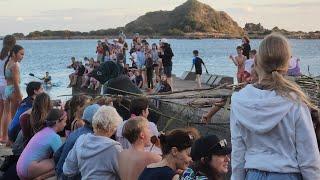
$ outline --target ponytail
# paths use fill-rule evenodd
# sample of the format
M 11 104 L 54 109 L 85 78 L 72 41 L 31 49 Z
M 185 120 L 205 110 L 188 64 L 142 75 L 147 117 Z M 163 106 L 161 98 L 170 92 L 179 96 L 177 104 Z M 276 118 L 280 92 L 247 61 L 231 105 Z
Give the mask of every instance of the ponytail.
M 269 90 L 273 90 L 279 95 L 287 98 L 293 101 L 305 103 L 310 109 L 318 109 L 310 100 L 310 99 L 302 90 L 298 85 L 285 78 L 283 75 L 287 73 L 289 60 L 291 56 L 290 46 L 287 40 L 284 36 L 279 34 L 274 33 L 265 37 L 265 38 L 260 44 L 258 54 L 256 59 L 255 68 L 259 78 L 259 84 Z
M 11 35 L 8 35 L 4 37 L 3 42 L 3 48 L 1 50 L 0 54 L 0 58 L 1 60 L 5 60 L 5 59 L 9 54 L 9 53 L 13 47 L 16 43 L 16 41 L 15 37 Z

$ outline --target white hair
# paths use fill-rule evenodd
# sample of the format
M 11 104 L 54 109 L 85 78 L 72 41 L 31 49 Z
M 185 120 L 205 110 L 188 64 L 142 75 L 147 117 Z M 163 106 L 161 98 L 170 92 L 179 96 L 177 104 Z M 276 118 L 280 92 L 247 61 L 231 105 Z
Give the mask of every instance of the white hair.
M 104 105 L 100 107 L 94 115 L 93 118 L 92 125 L 94 129 L 98 130 L 102 130 L 107 132 L 111 132 L 115 130 L 122 121 L 123 121 L 121 116 L 118 113 L 114 107 Z

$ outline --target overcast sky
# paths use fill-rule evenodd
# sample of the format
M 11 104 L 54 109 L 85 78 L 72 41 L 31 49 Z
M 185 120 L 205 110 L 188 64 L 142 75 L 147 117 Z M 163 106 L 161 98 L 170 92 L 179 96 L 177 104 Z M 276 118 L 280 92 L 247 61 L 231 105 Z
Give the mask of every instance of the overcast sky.
M 187 0 L 0 0 L 0 35 L 11 34 L 15 32 L 21 32 L 26 33 L 37 30 L 44 30 L 48 29 L 53 30 L 71 30 L 86 31 L 123 26 L 127 23 L 150 11 L 161 10 L 171 10 Z M 311 31 L 320 30 L 320 24 L 318 19 L 320 18 L 320 0 L 200 0 L 217 10 L 227 12 L 242 28 L 246 22 L 261 23 L 264 27 L 269 28 L 276 26 L 289 30 L 294 30 Z

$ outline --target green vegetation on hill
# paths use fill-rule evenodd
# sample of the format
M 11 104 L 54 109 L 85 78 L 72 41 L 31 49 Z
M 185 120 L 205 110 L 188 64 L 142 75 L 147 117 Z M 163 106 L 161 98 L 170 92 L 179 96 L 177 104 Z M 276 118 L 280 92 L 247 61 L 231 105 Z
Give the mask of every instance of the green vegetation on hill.
M 234 21 L 232 19 L 227 13 L 220 11 L 216 11 L 208 5 L 201 3 L 196 0 L 189 0 L 182 5 L 177 7 L 172 11 L 159 11 L 146 13 L 145 15 L 141 16 L 136 20 L 127 24 L 125 27 L 125 32 L 139 32 L 146 35 L 184 35 L 188 33 L 198 33 L 215 34 L 235 36 L 241 36 L 244 32 L 242 28 Z

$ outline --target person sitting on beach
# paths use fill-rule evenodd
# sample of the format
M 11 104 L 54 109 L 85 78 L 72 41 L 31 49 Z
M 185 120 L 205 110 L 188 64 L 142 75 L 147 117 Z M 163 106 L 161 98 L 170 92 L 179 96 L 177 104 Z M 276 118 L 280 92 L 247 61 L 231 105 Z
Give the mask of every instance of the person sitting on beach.
M 241 83 L 245 80 L 243 79 L 244 73 L 244 65 L 246 60 L 246 56 L 243 55 L 243 48 L 240 46 L 239 46 L 236 48 L 237 52 L 237 56 L 233 57 L 231 54 L 229 57 L 237 67 L 237 77 L 238 83 Z
M 221 140 L 215 135 L 209 135 L 196 140 L 191 149 L 191 156 L 193 161 L 191 166 L 183 172 L 182 176 L 179 180 L 206 180 L 210 179 L 217 180 L 223 180 L 226 173 L 228 173 L 228 167 L 230 160 L 229 156 L 231 152 L 231 148 L 227 147 L 227 140 Z
M 49 72 L 46 72 L 45 76 L 42 78 L 40 79 L 43 80 L 44 84 L 47 85 L 51 85 L 51 75 L 50 77 Z
M 142 72 L 140 70 L 136 70 L 135 73 L 135 82 L 137 87 L 141 89 L 143 86 L 143 77 L 140 72 Z
M 71 64 L 66 67 L 69 68 L 74 68 L 72 69 L 76 70 L 77 66 L 75 57 L 71 57 Z
M 85 72 L 82 78 L 82 83 L 81 88 L 84 88 L 88 86 L 89 85 L 90 77 L 87 75 L 89 74 L 93 71 L 94 67 L 94 60 L 92 57 L 89 61 L 89 63 L 86 67 L 85 65 Z
M 245 62 L 244 77 L 244 81 L 248 83 L 252 82 L 251 81 L 251 76 L 254 65 L 254 63 L 257 51 L 254 49 L 252 50 L 251 50 L 249 54 L 250 58 L 251 59 L 247 59 Z
M 55 175 L 54 169 L 55 165 L 53 159 L 51 158 L 54 152 L 61 146 L 62 142 L 60 136 L 56 133 L 63 130 L 66 124 L 67 116 L 66 112 L 62 110 L 56 109 L 52 109 L 49 113 L 46 119 L 46 127 L 33 136 L 23 151 L 17 163 L 17 172 L 20 179 L 45 179 L 51 177 Z
M 83 64 L 83 63 L 78 61 L 77 63 L 76 61 L 77 66 L 76 71 L 73 73 L 69 75 L 70 83 L 68 86 L 68 88 L 75 86 L 77 83 L 77 81 L 78 77 L 82 77 L 83 76 L 85 72 L 85 68 Z
M 16 112 L 9 126 L 8 131 L 8 136 L 10 141 L 13 142 L 15 141 L 18 134 L 21 129 L 20 122 L 19 124 L 19 119 L 22 114 L 28 110 L 32 108 L 33 103 L 36 96 L 44 92 L 41 82 L 29 82 L 26 87 L 27 97 L 21 102 L 19 107 Z
M 161 74 L 161 79 L 157 85 L 156 85 L 154 90 L 153 93 L 154 94 L 162 93 L 167 92 L 171 92 L 172 90 L 172 89 L 167 80 L 167 76 L 163 74 L 162 76 Z
M 129 78 L 133 84 L 136 84 L 136 80 L 135 71 L 134 70 L 130 70 L 128 73 Z
M 92 104 L 94 105 L 87 106 L 84 111 L 83 114 L 82 118 L 85 122 L 84 126 L 76 130 L 69 135 L 65 142 L 54 155 L 54 159 L 56 160 L 56 168 L 55 168 L 58 178 L 62 178 L 63 174 L 63 165 L 68 154 L 73 147 L 76 141 L 80 136 L 84 134 L 93 133 L 92 123 L 94 114 L 96 113 L 100 106 L 97 104 Z
M 289 66 L 287 74 L 289 76 L 301 76 L 302 74 L 300 68 L 300 59 L 295 57 L 292 57 L 292 55 L 289 62 Z
M 115 108 L 108 106 L 101 106 L 98 110 L 93 117 L 92 126 L 93 126 L 94 134 L 89 133 L 80 136 L 69 153 L 67 157 L 63 166 L 63 173 L 67 176 L 73 176 L 81 173 L 82 179 L 102 179 L 115 180 L 119 179 L 119 175 L 118 158 L 119 154 L 122 150 L 120 143 L 113 140 L 110 137 L 114 134 L 117 127 L 123 120 L 117 112 Z
M 190 153 L 193 140 L 189 133 L 187 131 L 180 129 L 176 129 L 166 134 L 162 134 L 159 136 L 161 147 L 163 158 L 160 162 L 151 164 L 147 166 L 139 176 L 138 180 L 179 180 L 179 175 L 177 174 L 177 170 L 186 170 L 188 167 L 191 161 Z
M 49 112 L 52 108 L 52 105 L 51 100 L 49 95 L 45 93 L 40 93 L 42 94 L 37 95 L 33 103 L 33 104 L 32 108 L 28 110 L 21 115 L 19 120 L 23 137 L 25 146 L 34 135 L 45 127 L 45 121 L 47 116 Z
M 68 117 L 67 124 L 65 128 L 66 132 L 66 135 L 67 137 L 72 130 L 72 125 L 74 121 L 82 121 L 81 117 L 82 117 L 81 113 L 78 111 L 83 111 L 83 108 L 90 102 L 90 98 L 88 96 L 84 95 L 74 95 L 69 102 L 69 108 L 67 112 L 68 113 Z
M 149 115 L 149 102 L 147 98 L 143 97 L 139 97 L 134 99 L 131 101 L 130 109 L 131 117 L 132 118 L 136 116 L 141 116 L 147 119 Z M 122 135 L 123 129 L 124 124 L 128 121 L 125 121 L 123 123 L 118 126 L 116 133 L 116 140 L 122 145 L 123 149 L 127 149 L 131 147 L 131 145 L 129 141 Z M 149 121 L 148 126 L 153 138 L 155 138 L 158 143 L 158 140 L 156 137 L 160 134 L 155 123 Z M 158 147 L 156 147 L 149 145 L 151 146 L 145 147 L 146 151 L 151 151 L 160 154 Z M 157 142 L 156 146 L 160 146 L 159 145 Z M 127 120 L 129 121 L 130 120 L 132 119 Z
M 201 88 L 201 82 L 202 68 L 202 64 L 205 67 L 207 75 L 208 73 L 208 71 L 202 59 L 200 58 L 199 57 L 199 52 L 198 50 L 194 50 L 193 53 L 194 56 L 192 66 L 190 72 L 192 72 L 193 68 L 194 67 L 195 67 L 196 79 L 197 84 L 197 88 Z
M 278 179 L 290 179 L 295 180 L 306 179 L 311 180 L 320 179 L 320 156 L 318 148 L 314 126 L 310 113 L 310 109 L 317 109 L 317 107 L 311 103 L 307 95 L 303 92 L 299 86 L 283 77 L 287 72 L 291 54 L 290 45 L 287 39 L 282 35 L 274 33 L 265 37 L 260 44 L 255 64 L 255 68 L 258 75 L 258 81 L 254 84 L 248 84 L 238 92 L 234 92 L 231 98 L 230 122 L 232 151 L 231 156 L 232 175 L 231 180 L 245 179 L 249 180 L 266 179 L 264 180 Z
M 119 155 L 119 169 L 120 179 L 124 180 L 137 179 L 146 166 L 152 163 L 161 162 L 161 156 L 150 152 L 144 152 L 144 148 L 151 145 L 150 138 L 151 140 L 151 133 L 149 129 L 148 120 L 143 117 L 139 116 L 131 119 L 124 124 L 122 133 L 125 138 L 129 141 L 132 146 L 128 149 L 122 151 Z

